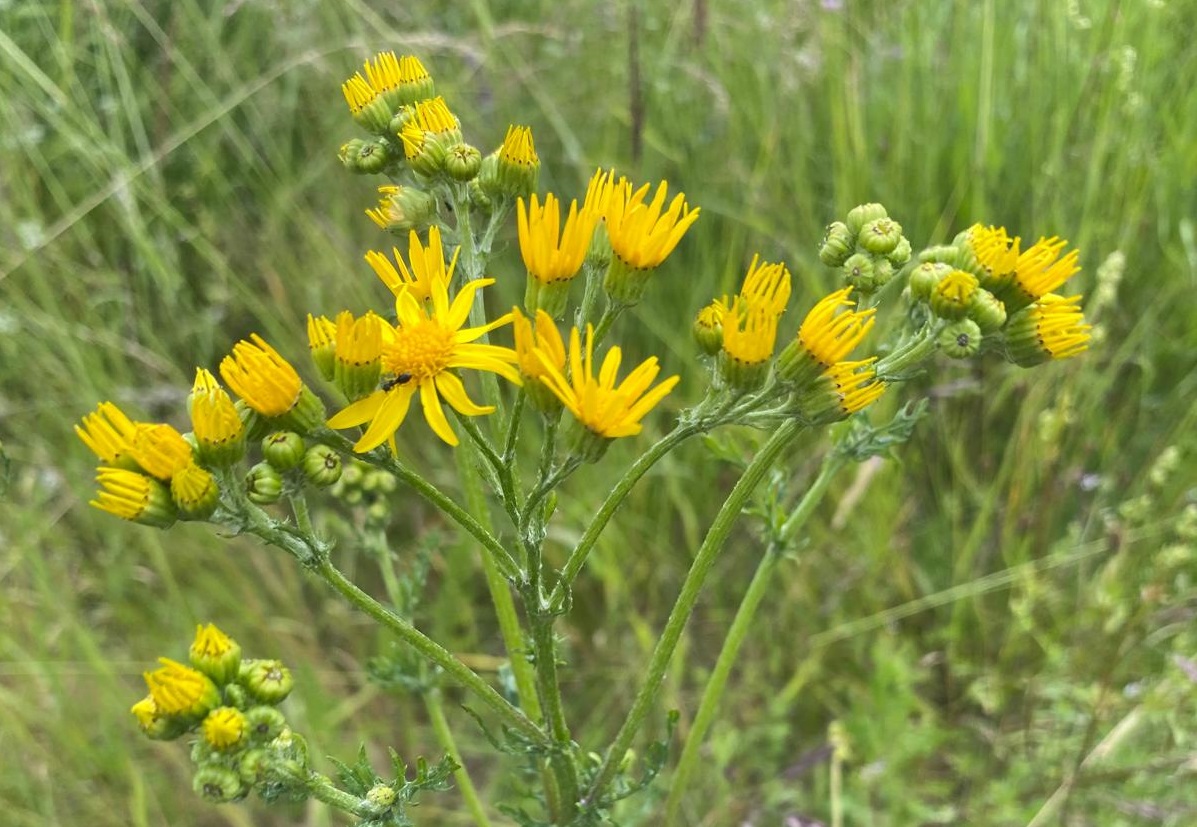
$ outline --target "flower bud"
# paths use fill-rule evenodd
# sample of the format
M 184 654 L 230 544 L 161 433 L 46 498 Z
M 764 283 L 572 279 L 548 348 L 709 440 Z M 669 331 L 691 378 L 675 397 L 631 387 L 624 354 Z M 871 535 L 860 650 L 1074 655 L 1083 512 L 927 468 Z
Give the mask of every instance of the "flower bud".
M 237 771 L 242 782 L 245 786 L 253 787 L 268 780 L 268 754 L 266 750 L 261 748 L 251 748 L 242 753 L 237 760 Z
M 342 476 L 342 460 L 337 452 L 325 445 L 315 445 L 306 452 L 303 459 L 302 466 L 305 477 L 309 483 L 318 487 L 325 487 L 335 484 Z
M 929 301 L 932 312 L 941 318 L 949 320 L 957 320 L 965 316 L 976 292 L 980 289 L 977 278 L 973 274 L 960 270 L 953 270 L 940 280 L 933 290 Z
M 882 257 L 874 257 L 873 263 L 874 271 L 873 279 L 875 287 L 879 289 L 891 281 L 896 271 L 893 265 L 888 258 Z
M 390 809 L 394 803 L 397 797 L 393 788 L 388 785 L 383 784 L 379 784 L 372 787 L 366 794 L 365 799 L 378 813 L 382 813 Z
M 274 467 L 267 462 L 260 462 L 251 467 L 245 478 L 246 492 L 250 501 L 260 505 L 268 505 L 276 502 L 282 497 L 283 481 L 281 475 Z
M 858 237 L 859 243 L 869 252 L 880 255 L 886 255 L 895 250 L 902 237 L 902 228 L 897 222 L 887 218 L 877 218 L 864 225 Z
M 382 338 L 383 323 L 381 317 L 371 312 L 355 319 L 352 313 L 343 310 L 337 317 L 334 380 L 337 386 L 349 401 L 356 401 L 374 392 L 377 388 L 381 376 Z
M 177 520 L 177 510 L 168 488 L 157 480 L 144 474 L 122 468 L 99 467 L 96 478 L 100 488 L 95 499 L 89 501 L 90 505 L 126 520 L 160 528 L 167 528 Z
M 939 349 L 949 357 L 955 359 L 964 359 L 975 355 L 979 350 L 982 338 L 981 328 L 971 319 L 965 318 L 949 324 L 940 331 L 937 341 Z
M 148 696 L 133 705 L 130 711 L 137 719 L 142 732 L 148 737 L 154 740 L 174 740 L 188 730 L 186 721 L 167 715 L 162 714 L 152 696 Z
M 189 659 L 192 665 L 210 678 L 218 685 L 228 684 L 238 676 L 241 659 L 241 646 L 212 623 L 197 626 L 195 638 L 189 649 Z
M 378 227 L 406 238 L 411 230 L 421 230 L 431 223 L 436 213 L 436 201 L 431 195 L 415 187 L 387 185 L 379 188 L 380 197 L 378 207 L 366 209 L 366 214 Z
M 842 266 L 846 282 L 854 288 L 866 294 L 876 289 L 875 270 L 873 258 L 869 255 L 864 253 L 858 253 L 849 257 Z
M 194 722 L 200 720 L 220 702 L 219 691 L 213 682 L 202 672 L 166 658 L 160 658 L 161 668 L 144 674 L 144 678 L 159 715 L 168 715 Z
M 293 679 L 289 670 L 279 660 L 247 660 L 241 664 L 239 681 L 255 699 L 266 704 L 277 704 L 287 697 L 293 687 Z
M 271 706 L 253 706 L 245 712 L 249 737 L 258 743 L 267 743 L 281 734 L 286 725 L 286 719 L 282 712 Z
M 980 289 L 975 292 L 967 312 L 968 317 L 978 324 L 983 333 L 993 332 L 999 329 L 1006 323 L 1007 313 L 1003 303 L 986 290 Z
M 696 316 L 692 326 L 693 337 L 700 350 L 708 356 L 714 356 L 722 350 L 723 342 L 722 320 L 726 310 L 726 301 L 718 299 L 700 310 Z
M 204 741 L 215 750 L 223 752 L 234 750 L 244 743 L 248 736 L 248 727 L 246 717 L 241 711 L 233 707 L 218 707 L 210 712 L 205 718 L 201 728 Z
M 309 764 L 309 752 L 306 740 L 300 735 L 286 726 L 281 734 L 268 744 L 268 760 L 271 765 L 280 771 L 288 773 L 304 772 Z
M 482 157 L 480 152 L 477 148 L 467 144 L 462 143 L 454 146 L 448 151 L 445 161 L 445 169 L 450 177 L 459 182 L 468 182 L 477 176 L 481 165 Z
M 220 491 L 215 479 L 209 472 L 193 463 L 189 464 L 173 476 L 170 483 L 171 496 L 181 516 L 186 519 L 205 520 L 213 514 L 219 503 Z
M 341 146 L 338 156 L 346 169 L 357 174 L 371 174 L 381 172 L 390 159 L 389 151 L 386 142 L 376 140 L 366 141 L 358 139 L 352 139 Z
M 244 709 L 249 705 L 249 699 L 243 687 L 235 683 L 230 683 L 222 687 L 222 691 L 223 705 Z
M 406 125 L 411 122 L 415 115 L 415 107 L 412 105 L 404 105 L 397 110 L 389 122 L 387 129 L 389 134 L 398 137 Z
M 855 248 L 856 236 L 850 232 L 845 224 L 837 221 L 827 226 L 818 255 L 823 264 L 830 267 L 840 267 L 853 252 Z
M 540 166 L 540 162 L 535 150 L 530 127 L 511 125 L 498 154 L 496 173 L 498 187 L 501 192 L 511 197 L 521 196 L 526 197 L 536 190 Z
M 334 323 L 323 315 L 316 317 L 309 313 L 307 317 L 307 330 L 311 357 L 321 376 L 327 381 L 332 381 L 334 370 L 334 360 L 336 341 L 336 327 Z
M 303 459 L 305 448 L 304 441 L 298 434 L 288 431 L 279 431 L 266 436 L 262 442 L 262 452 L 265 460 L 277 471 L 284 472 L 299 466 Z
M 188 398 L 188 407 L 194 430 L 195 453 L 207 466 L 228 467 L 240 461 L 245 452 L 244 437 L 244 427 L 230 396 L 216 381 L 214 376 L 207 370 L 200 368 L 197 372 L 192 391 Z
M 245 797 L 249 791 L 248 786 L 244 784 L 239 774 L 226 767 L 212 764 L 199 768 L 193 778 L 193 790 L 206 800 L 213 803 L 230 803 Z
M 903 235 L 894 249 L 889 253 L 887 257 L 891 264 L 896 268 L 900 268 L 906 264 L 910 259 L 912 254 L 912 248 L 909 240 Z
M 416 123 L 412 122 L 405 125 L 399 136 L 404 146 L 405 156 L 413 171 L 425 177 L 434 177 L 440 173 L 443 168 L 446 155 L 445 147 L 435 134 L 421 129 Z
M 858 206 L 849 211 L 846 218 L 846 228 L 851 234 L 853 238 L 857 238 L 865 225 L 874 220 L 887 217 L 888 213 L 882 205 L 877 203 L 867 203 Z
M 476 177 L 469 182 L 468 189 L 471 205 L 476 208 L 485 213 L 489 213 L 493 210 L 494 204 L 492 197 L 482 185 L 477 175 Z
M 949 265 L 954 268 L 956 267 L 958 258 L 959 251 L 957 247 L 953 245 L 937 245 L 925 249 L 920 252 L 918 258 L 919 262 L 941 263 Z
M 1010 315 L 1003 331 L 1006 358 L 1022 367 L 1031 367 L 1053 359 L 1063 359 L 1077 355 L 1087 349 L 1091 336 L 1091 326 L 1086 323 L 1079 305 L 1080 296 L 1064 297 L 1049 293 L 1030 305 Z
M 949 265 L 927 261 L 916 266 L 911 272 L 908 282 L 912 298 L 917 301 L 925 302 L 929 300 L 934 289 L 941 279 L 953 270 Z

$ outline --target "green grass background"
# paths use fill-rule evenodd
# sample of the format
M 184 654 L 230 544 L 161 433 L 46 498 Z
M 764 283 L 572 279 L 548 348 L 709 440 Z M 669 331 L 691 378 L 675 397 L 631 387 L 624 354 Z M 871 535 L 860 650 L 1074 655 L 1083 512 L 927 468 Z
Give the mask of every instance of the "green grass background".
M 598 164 L 681 187 L 704 214 L 656 280 L 651 298 L 616 332 L 635 353 L 654 352 L 685 378 L 672 403 L 697 400 L 702 381 L 687 334 L 690 313 L 737 278 L 754 251 L 789 262 L 802 310 L 834 284 L 814 255 L 823 226 L 860 201 L 882 200 L 918 249 L 983 220 L 1028 236 L 1061 234 L 1080 247 L 1083 271 L 1071 284 L 1092 295 L 1099 266 L 1116 250 L 1126 259 L 1121 286 L 1096 314 L 1101 336 L 1084 358 L 1028 372 L 995 363 L 943 364 L 893 397 L 931 396 L 931 415 L 895 461 L 839 480 L 795 559 L 783 565 L 739 666 L 685 806 L 690 825 L 807 824 L 842 806 L 847 824 L 1187 825 L 1197 822 L 1197 656 L 1195 558 L 1175 519 L 1196 496 L 1192 467 L 1197 329 L 1197 51 L 1192 41 L 1193 0 L 782 2 L 589 3 L 570 0 L 446 4 L 225 0 L 0 1 L 0 437 L 10 462 L 0 514 L 0 821 L 15 826 L 338 824 L 322 807 L 208 806 L 192 795 L 186 749 L 140 738 L 127 708 L 142 692 L 140 673 L 160 654 L 181 656 L 197 621 L 215 620 L 253 653 L 283 657 L 298 675 L 287 713 L 320 755 L 393 745 L 408 758 L 437 751 L 417 702 L 372 688 L 361 664 L 385 642 L 276 551 L 189 525 L 164 533 L 120 523 L 88 508 L 93 461 L 70 427 L 100 399 L 179 424 L 194 365 L 213 366 L 234 340 L 256 329 L 303 363 L 303 314 L 379 306 L 385 297 L 360 255 L 386 243 L 363 214 L 375 181 L 347 176 L 334 153 L 354 132 L 337 85 L 372 52 L 388 48 L 421 56 L 476 144 L 494 147 L 510 122 L 531 123 L 544 166 L 541 187 L 575 196 Z M 692 552 L 733 476 L 695 444 L 661 465 L 610 531 L 581 582 L 565 633 L 567 708 L 581 743 L 599 750 L 619 725 Z M 690 716 L 760 548 L 748 526 L 729 543 L 667 680 L 663 704 Z M 502 651 L 481 577 L 466 553 L 436 561 L 425 627 L 479 662 Z M 621 446 L 563 491 L 555 549 L 567 543 L 636 446 Z M 449 704 L 475 779 L 495 798 L 511 798 L 505 773 L 467 716 Z M 406 438 L 425 474 L 451 485 L 449 452 L 413 422 Z M 455 792 L 426 797 L 419 824 L 468 824 Z M 841 789 L 828 783 L 828 726 L 836 721 L 851 745 Z M 806 440 L 785 466 L 796 491 L 818 463 L 820 441 Z M 392 506 L 396 523 L 423 531 L 436 517 L 402 493 Z M 637 799 L 620 814 L 628 824 L 652 823 L 661 793 Z M 511 245 L 495 269 L 515 297 L 521 277 Z M 378 576 L 363 560 L 355 575 L 373 589 Z M 1170 476 L 1158 472 L 1168 448 L 1179 451 Z

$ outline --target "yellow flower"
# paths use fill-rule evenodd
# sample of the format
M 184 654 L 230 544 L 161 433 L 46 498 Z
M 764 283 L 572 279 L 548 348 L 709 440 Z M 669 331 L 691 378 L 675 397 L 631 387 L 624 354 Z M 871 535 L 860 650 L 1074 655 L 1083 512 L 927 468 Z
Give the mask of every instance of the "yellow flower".
M 1056 237 L 1042 238 L 1024 252 L 1020 250 L 1022 240 L 1018 237 L 1010 238 L 1004 228 L 975 225 L 969 232 L 969 245 L 978 263 L 986 274 L 981 284 L 1003 300 L 1011 311 L 1019 309 L 1060 287 L 1066 280 L 1079 271 L 1077 249 L 1059 257 L 1068 243 Z
M 317 317 L 309 313 L 307 317 L 307 330 L 310 353 L 313 361 L 324 380 L 333 380 L 335 367 L 336 335 L 336 325 L 329 319 L 322 315 Z
M 238 709 L 231 707 L 220 707 L 211 711 L 203 720 L 202 729 L 204 740 L 215 749 L 224 751 L 237 746 L 246 738 L 248 727 L 246 716 Z
M 100 467 L 96 479 L 100 486 L 100 490 L 94 499 L 89 502 L 91 506 L 126 520 L 164 528 L 175 522 L 175 508 L 168 490 L 164 485 L 151 477 L 141 473 L 122 468 Z
M 383 328 L 390 329 L 382 318 L 371 312 L 355 319 L 352 313 L 344 311 L 337 315 L 334 378 L 339 389 L 352 402 L 370 393 L 377 387 L 381 372 L 381 359 L 383 343 Z
M 244 428 L 231 397 L 217 382 L 214 376 L 206 369 L 197 368 L 193 389 L 188 398 L 188 407 L 199 452 L 205 461 L 220 465 L 231 464 L 240 459 L 244 452 L 243 440 Z
M 573 279 L 582 265 L 595 227 L 600 217 L 598 213 L 585 208 L 579 213 L 576 200 L 572 201 L 563 229 L 560 220 L 560 201 L 550 192 L 541 206 L 536 193 L 531 196 L 530 205 L 526 205 L 522 197 L 518 199 L 518 235 L 522 257 L 529 274 L 544 285 Z
M 808 354 L 823 367 L 827 368 L 839 361 L 863 340 L 875 323 L 875 309 L 837 313 L 841 309 L 856 306 L 848 297 L 852 288 L 844 288 L 824 298 L 810 311 L 800 327 L 797 340 Z
M 536 153 L 530 127 L 524 126 L 510 125 L 499 151 L 499 160 L 504 163 L 525 168 L 539 167 L 539 159 Z
M 419 301 L 427 301 L 431 295 L 434 283 L 450 284 L 455 268 L 460 248 L 455 248 L 447 268 L 444 259 L 440 230 L 436 225 L 428 229 L 428 243 L 426 247 L 421 244 L 418 233 L 414 230 L 409 233 L 409 251 L 410 269 L 397 248 L 392 248 L 395 265 L 381 251 L 367 251 L 365 258 L 382 282 L 398 297 L 405 289 Z
M 872 366 L 876 361 L 876 356 L 865 360 L 838 362 L 826 371 L 825 376 L 839 396 L 840 409 L 845 415 L 857 412 L 876 401 L 884 392 L 885 384 L 875 379 L 875 370 Z
M 953 270 L 942 278 L 932 290 L 929 302 L 931 310 L 942 319 L 957 320 L 965 316 L 979 289 L 979 282 L 976 276 L 969 271 Z
M 606 215 L 608 232 L 614 253 L 628 267 L 639 270 L 651 269 L 659 266 L 674 249 L 690 226 L 697 220 L 701 209 L 688 207 L 683 193 L 678 193 L 665 209 L 665 202 L 669 188 L 664 180 L 660 183 L 651 202 L 644 203 L 651 185 L 646 184 L 633 192 L 631 184 L 624 178 L 613 189 L 608 202 Z
M 383 388 L 348 406 L 329 420 L 328 426 L 340 429 L 371 423 L 354 447 L 357 452 L 368 451 L 389 440 L 406 417 L 412 398 L 418 389 L 426 421 L 434 432 L 449 445 L 458 445 L 458 440 L 448 422 L 440 401 L 441 395 L 461 415 L 474 416 L 493 412 L 493 407 L 475 405 L 467 395 L 462 382 L 452 369 L 464 368 L 494 372 L 519 385 L 520 375 L 513 365 L 519 357 L 509 348 L 473 342 L 489 331 L 510 321 L 510 314 L 481 327 L 464 328 L 477 290 L 494 282 L 489 278 L 466 283 L 450 304 L 446 282 L 438 278 L 431 280 L 431 308 L 404 289 L 395 301 L 398 323 L 383 339 L 382 372 L 390 376 Z
M 432 93 L 432 79 L 419 59 L 413 56 L 396 57 L 395 52 L 385 52 L 364 63 L 365 78 L 359 71 L 342 85 L 342 90 L 351 111 L 355 115 L 382 96 L 387 98 L 388 109 L 393 109 L 405 103 L 411 103 Z
M 143 730 L 150 730 L 157 721 L 159 717 L 157 707 L 154 700 L 150 695 L 137 702 L 131 707 L 130 711 L 137 719 L 139 724 Z
M 779 314 L 774 313 L 768 305 L 755 305 L 738 295 L 722 319 L 723 337 L 723 351 L 732 359 L 744 365 L 758 365 L 768 361 L 772 355 L 776 337 Z
M 120 465 L 129 459 L 129 444 L 136 430 L 136 424 L 125 415 L 117 406 L 110 402 L 100 403 L 95 412 L 84 416 L 81 425 L 75 425 L 75 432 L 84 443 L 105 463 L 111 465 Z
M 679 376 L 671 376 L 650 389 L 660 370 L 656 356 L 645 360 L 617 385 L 616 380 L 621 360 L 621 349 L 615 345 L 607 352 L 596 378 L 594 371 L 593 325 L 587 325 L 586 346 L 583 354 L 578 328 L 571 329 L 569 355 L 570 379 L 566 379 L 562 371 L 554 362 L 552 355 L 544 349 L 538 349 L 539 358 L 545 370 L 542 380 L 580 423 L 593 434 L 608 439 L 637 435 L 642 429 L 640 420 L 672 390 L 679 380 Z
M 198 718 L 203 716 L 219 702 L 219 694 L 217 688 L 208 677 L 199 671 L 167 658 L 160 658 L 161 668 L 144 674 L 149 693 L 160 714 L 181 715 Z
M 784 313 L 791 293 L 791 276 L 784 263 L 759 263 L 759 256 L 755 254 L 739 294 L 753 307 L 767 307 L 769 312 L 779 317 Z
M 722 351 L 723 339 L 723 322 L 728 310 L 728 298 L 724 296 L 714 300 L 699 311 L 694 320 L 692 327 L 692 334 L 701 351 L 710 357 Z
M 1087 350 L 1092 327 L 1084 322 L 1083 314 L 1079 306 L 1080 296 L 1064 297 L 1049 293 L 1027 307 L 1012 315 L 1005 329 L 1007 355 L 1014 362 L 1025 367 L 1037 365 L 1049 360 L 1069 358 Z
M 235 649 L 239 652 L 240 648 L 235 641 L 212 623 L 206 625 L 197 624 L 195 637 L 190 649 L 190 658 L 222 658 Z
M 605 171 L 599 168 L 590 179 L 584 200 L 583 209 L 593 213 L 602 218 L 606 216 L 610 201 L 617 185 L 614 170 Z
M 219 502 L 219 489 L 213 476 L 208 472 L 191 461 L 183 468 L 173 475 L 170 482 L 171 496 L 179 510 L 185 516 L 192 519 L 205 519 L 214 512 Z
M 249 341 L 242 340 L 235 345 L 231 354 L 225 357 L 220 364 L 220 373 L 227 384 L 251 408 L 266 417 L 277 417 L 287 413 L 299 402 L 303 387 L 303 383 L 295 369 L 272 347 L 257 334 L 252 334 Z
M 169 425 L 138 423 L 128 444 L 128 453 L 145 472 L 161 480 L 168 481 L 177 473 L 192 463 L 192 447 L 178 431 Z
M 365 213 L 380 229 L 400 232 L 413 229 L 429 222 L 435 213 L 436 203 L 432 196 L 413 187 L 403 187 L 392 185 L 378 186 L 379 198 L 378 207 L 366 209 Z
M 542 310 L 538 310 L 535 315 L 535 326 L 517 307 L 512 310 L 514 342 L 519 372 L 525 380 L 542 380 L 547 370 L 536 351 L 542 352 L 549 361 L 559 372 L 564 371 L 566 359 L 565 346 L 556 324 L 550 316 Z

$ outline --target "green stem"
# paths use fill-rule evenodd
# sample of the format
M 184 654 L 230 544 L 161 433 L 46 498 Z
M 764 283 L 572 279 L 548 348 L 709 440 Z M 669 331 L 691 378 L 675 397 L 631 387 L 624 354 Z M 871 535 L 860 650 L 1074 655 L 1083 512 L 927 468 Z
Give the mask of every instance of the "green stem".
M 562 570 L 560 579 L 550 599 L 550 605 L 555 605 L 565 598 L 565 593 L 582 569 L 591 550 L 609 521 L 640 478 L 660 459 L 679 444 L 702 430 L 701 425 L 689 423 L 679 425 L 653 445 L 632 464 L 608 495 L 576 544 Z
M 890 381 L 899 381 L 906 378 L 908 373 L 936 352 L 938 331 L 943 327 L 943 322 L 933 325 L 929 324 L 923 327 L 911 341 L 879 360 L 875 365 L 876 376 L 879 380 Z
M 781 425 L 759 451 L 735 485 L 715 517 L 692 564 L 650 661 L 645 679 L 638 692 L 631 708 L 612 745 L 608 749 L 599 772 L 586 796 L 587 800 L 594 801 L 614 776 L 621 761 L 653 704 L 669 663 L 675 651 L 682 632 L 695 605 L 705 580 L 732 528 L 752 493 L 778 457 L 800 430 L 800 423 L 791 420 Z
M 371 815 L 372 811 L 368 804 L 360 798 L 337 788 L 328 777 L 317 773 L 312 773 L 305 781 L 306 792 L 313 798 L 336 809 L 349 813 L 360 818 L 365 818 Z
M 438 666 L 451 678 L 472 692 L 506 724 L 542 746 L 549 746 L 551 741 L 521 710 L 512 705 L 476 673 L 441 646 L 394 612 L 381 605 L 344 576 L 331 562 L 326 555 L 320 555 L 315 569 L 323 579 L 358 609 L 376 620 L 429 660 Z
M 596 346 L 601 343 L 612 326 L 626 308 L 626 305 L 608 303 L 603 312 L 595 328 L 594 337 L 594 342 Z
M 519 572 L 516 561 L 497 539 L 469 513 L 433 484 L 380 449 L 356 456 L 371 465 L 388 471 L 419 494 L 473 536 L 494 559 L 494 563 L 506 578 L 517 579 Z M 346 453 L 353 455 L 352 444 L 347 438 L 333 432 L 321 433 L 321 440 Z
M 605 268 L 599 268 L 586 264 L 584 268 L 585 285 L 583 298 L 575 316 L 575 327 L 584 331 L 586 323 L 590 321 L 594 311 L 594 306 L 598 297 Z
M 532 620 L 536 670 L 541 703 L 545 713 L 546 723 L 556 747 L 549 759 L 549 767 L 556 780 L 557 802 L 552 818 L 554 824 L 566 824 L 574 817 L 578 800 L 577 774 L 572 755 L 572 740 L 564 713 L 556 664 L 556 649 L 551 616 L 535 616 Z
M 778 538 L 766 549 L 738 609 L 706 686 L 673 777 L 666 808 L 665 827 L 677 822 L 688 781 L 697 764 L 700 748 L 713 722 L 733 667 L 750 630 L 757 611 L 788 540 L 801 528 L 824 496 L 834 476 L 846 461 L 833 449 L 824 460 L 818 476 L 804 495 L 797 507 L 778 532 Z
M 480 827 L 490 827 L 490 822 L 457 746 L 450 728 L 444 714 L 440 690 L 434 688 L 423 693 L 424 702 L 433 729 L 442 747 L 458 766 L 454 773 L 454 777 L 476 825 Z

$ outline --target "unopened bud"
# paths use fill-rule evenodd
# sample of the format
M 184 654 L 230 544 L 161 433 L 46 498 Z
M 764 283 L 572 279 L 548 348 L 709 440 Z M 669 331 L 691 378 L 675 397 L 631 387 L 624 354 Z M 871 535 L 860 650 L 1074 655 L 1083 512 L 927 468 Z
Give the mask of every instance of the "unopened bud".
M 940 350 L 949 357 L 955 359 L 963 359 L 968 358 L 976 354 L 980 348 L 982 337 L 982 332 L 979 326 L 970 319 L 965 318 L 948 325 L 940 331 L 937 341 Z
M 231 682 L 238 676 L 241 659 L 241 646 L 213 624 L 197 625 L 195 638 L 189 649 L 189 659 L 192 665 L 210 678 L 218 685 L 222 686 Z
M 912 298 L 917 301 L 925 302 L 929 300 L 932 293 L 936 286 L 942 278 L 953 270 L 949 265 L 926 261 L 916 266 L 911 272 L 908 282 Z
M 215 803 L 227 803 L 236 801 L 244 797 L 249 791 L 248 786 L 243 783 L 239 774 L 226 767 L 210 764 L 199 769 L 193 778 L 193 790 L 206 800 Z
M 912 253 L 912 248 L 909 240 L 903 235 L 899 241 L 896 247 L 889 253 L 887 257 L 890 262 L 895 268 L 899 268 L 903 266 L 910 260 Z
M 850 285 L 863 293 L 871 293 L 877 286 L 875 275 L 874 259 L 869 255 L 864 253 L 858 253 L 849 257 L 842 266 L 846 282 Z
M 993 332 L 1001 328 L 1006 322 L 1007 314 L 1004 304 L 987 290 L 979 289 L 974 294 L 967 313 L 968 317 L 978 324 L 983 333 Z
M 271 706 L 255 706 L 245 711 L 248 733 L 250 738 L 256 742 L 261 743 L 269 742 L 281 734 L 286 725 L 286 719 L 282 712 Z
M 864 225 L 858 236 L 859 243 L 868 251 L 875 254 L 882 255 L 891 253 L 897 246 L 902 237 L 902 228 L 897 222 L 887 218 L 877 218 Z
M 346 169 L 357 174 L 371 174 L 381 172 L 390 159 L 389 151 L 385 142 L 372 140 L 366 141 L 359 139 L 352 139 L 344 144 L 340 149 L 338 156 Z
M 274 467 L 267 462 L 260 462 L 251 467 L 245 479 L 247 497 L 253 502 L 260 505 L 268 505 L 276 502 L 282 497 L 283 483 L 281 475 Z
M 287 697 L 293 687 L 293 679 L 289 670 L 279 660 L 251 660 L 242 662 L 239 681 L 253 697 L 265 704 L 277 704 Z
M 379 784 L 374 786 L 367 792 L 365 797 L 368 803 L 379 813 L 385 812 L 391 808 L 396 799 L 396 794 L 393 788 L 384 784 Z
M 315 445 L 309 449 L 304 456 L 302 465 L 304 474 L 309 483 L 319 487 L 326 487 L 334 484 L 341 478 L 342 470 L 342 460 L 337 452 L 325 445 Z
M 874 220 L 889 217 L 886 210 L 880 203 L 866 203 L 853 208 L 847 215 L 845 225 L 854 238 L 858 237 L 865 225 Z
M 933 290 L 929 302 L 933 313 L 941 318 L 951 320 L 961 319 L 965 316 L 971 304 L 974 294 L 980 289 L 977 278 L 973 274 L 960 270 L 953 270 L 940 280 Z
M 855 248 L 856 237 L 843 222 L 836 222 L 828 225 L 818 254 L 823 264 L 830 267 L 840 267 L 853 252 Z
M 262 441 L 262 450 L 264 458 L 276 471 L 283 472 L 290 470 L 298 466 L 303 460 L 305 449 L 304 441 L 300 435 L 290 431 L 279 431 L 268 435 Z
M 460 182 L 468 182 L 477 176 L 481 165 L 482 157 L 480 152 L 477 148 L 467 144 L 462 143 L 454 146 L 447 153 L 445 161 L 445 169 L 452 178 Z

